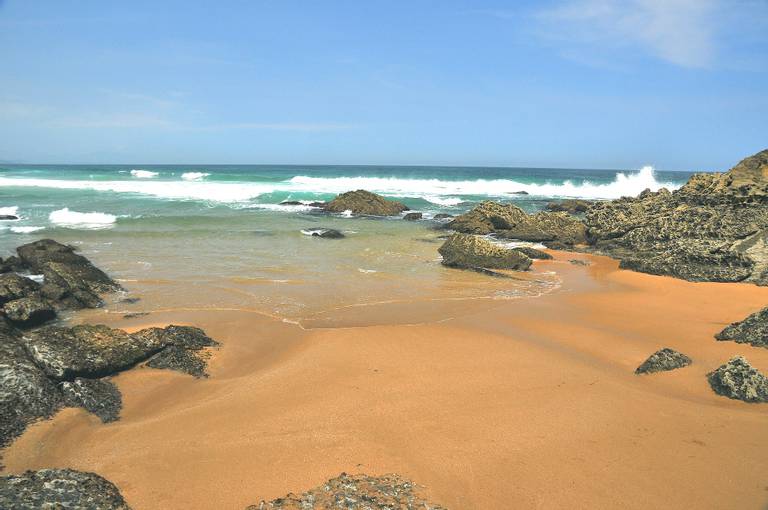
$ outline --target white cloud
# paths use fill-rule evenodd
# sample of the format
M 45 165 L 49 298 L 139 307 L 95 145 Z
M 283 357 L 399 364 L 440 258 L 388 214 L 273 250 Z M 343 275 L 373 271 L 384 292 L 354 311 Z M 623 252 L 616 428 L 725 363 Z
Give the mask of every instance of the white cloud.
M 716 56 L 717 18 L 719 4 L 717 0 L 567 0 L 556 7 L 541 11 L 536 16 L 542 23 L 544 35 L 553 40 L 566 44 L 568 52 L 581 51 L 605 53 L 616 47 L 633 47 L 673 64 L 690 68 L 702 68 L 711 66 Z

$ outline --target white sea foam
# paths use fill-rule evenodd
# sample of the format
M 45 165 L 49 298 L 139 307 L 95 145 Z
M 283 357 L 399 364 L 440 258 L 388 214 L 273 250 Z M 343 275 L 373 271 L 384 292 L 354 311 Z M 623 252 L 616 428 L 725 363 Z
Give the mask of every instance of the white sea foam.
M 0 207 L 0 215 L 12 215 L 17 216 L 18 206 L 7 206 L 5 207 Z
M 431 179 L 413 179 L 370 177 L 343 177 L 323 178 L 304 176 L 296 176 L 290 179 L 293 190 L 323 193 L 337 193 L 357 189 L 363 189 L 388 195 L 420 197 L 430 201 L 456 199 L 454 195 L 476 195 L 494 197 L 511 197 L 521 190 L 535 196 L 572 197 L 599 199 L 618 198 L 622 196 L 635 196 L 647 188 L 655 191 L 662 187 L 676 189 L 679 185 L 657 181 L 653 167 L 646 166 L 636 172 L 617 173 L 613 181 L 609 183 L 599 184 L 586 181 L 582 183 L 567 181 L 560 183 L 524 183 L 509 179 L 458 181 Z
M 49 219 L 53 224 L 69 228 L 84 229 L 99 229 L 110 228 L 118 218 L 114 215 L 98 212 L 89 212 L 85 213 L 81 212 L 71 211 L 67 208 L 50 212 Z
M 273 211 L 290 212 L 305 212 L 315 210 L 318 208 L 302 204 L 301 205 L 293 204 L 249 204 L 243 208 L 252 209 L 260 209 Z
M 360 273 L 369 274 L 376 273 L 379 271 L 371 269 L 358 268 L 358 270 Z
M 200 172 L 186 172 L 181 175 L 181 179 L 188 181 L 199 181 L 210 175 L 210 173 Z
M 425 195 L 420 197 L 429 202 L 446 207 L 453 207 L 465 201 L 461 198 L 455 197 L 443 197 L 432 195 Z
M 36 232 L 44 229 L 46 227 L 38 226 L 20 226 L 18 227 L 10 227 L 10 230 L 15 233 L 26 234 Z
M 138 169 L 134 169 L 130 171 L 130 172 L 133 177 L 144 179 L 157 177 L 159 174 L 158 172 L 146 170 Z

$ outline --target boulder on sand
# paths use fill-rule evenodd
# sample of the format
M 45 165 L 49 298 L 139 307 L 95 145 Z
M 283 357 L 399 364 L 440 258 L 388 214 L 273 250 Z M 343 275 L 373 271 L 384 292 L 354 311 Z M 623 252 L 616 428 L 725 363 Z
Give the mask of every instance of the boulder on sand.
M 11 510 L 44 509 L 76 509 L 85 510 L 89 509 L 108 510 L 130 510 L 116 486 L 107 480 L 96 474 L 68 469 L 44 469 L 37 471 L 28 471 L 20 475 L 12 475 L 0 477 L 0 508 Z
M 720 341 L 734 341 L 738 343 L 746 343 L 756 347 L 761 347 L 768 348 L 768 306 L 759 311 L 752 314 L 743 320 L 731 324 L 715 335 L 715 338 Z
M 405 214 L 402 219 L 409 221 L 413 221 L 422 219 L 423 215 L 421 212 L 412 212 Z
M 643 374 L 674 370 L 680 368 L 690 365 L 692 361 L 688 356 L 672 349 L 668 348 L 664 348 L 657 351 L 642 363 L 635 371 L 636 374 Z
M 381 216 L 395 216 L 409 209 L 403 204 L 396 201 L 388 200 L 381 196 L 364 190 L 357 190 L 344 193 L 339 195 L 331 201 L 321 207 L 328 212 L 341 213 L 346 211 L 350 211 L 354 214 L 362 215 Z
M 450 236 L 438 250 L 443 258 L 442 264 L 450 267 L 469 268 L 527 270 L 532 262 L 530 258 L 518 250 L 504 248 L 495 244 L 487 239 L 467 234 L 457 233 Z
M 768 378 L 752 367 L 744 357 L 738 355 L 714 371 L 708 374 L 708 379 L 712 388 L 717 394 L 751 403 L 768 402 Z

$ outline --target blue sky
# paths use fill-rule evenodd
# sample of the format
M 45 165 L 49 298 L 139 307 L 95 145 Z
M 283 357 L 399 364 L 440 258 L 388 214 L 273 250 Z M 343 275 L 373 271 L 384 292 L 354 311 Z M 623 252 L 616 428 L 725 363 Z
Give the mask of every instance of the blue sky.
M 310 1 L 270 0 L 199 2 L 0 0 L 0 160 L 32 162 L 173 163 L 437 164 L 611 168 L 636 168 L 646 164 L 669 170 L 726 169 L 745 156 L 768 146 L 768 0 L 568 0 L 501 2 L 465 1 Z

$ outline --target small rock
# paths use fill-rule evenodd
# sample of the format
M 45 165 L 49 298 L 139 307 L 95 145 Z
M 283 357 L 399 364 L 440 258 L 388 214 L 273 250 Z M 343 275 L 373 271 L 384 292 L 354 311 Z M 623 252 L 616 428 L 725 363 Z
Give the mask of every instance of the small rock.
M 583 266 L 587 266 L 591 265 L 591 262 L 586 260 L 580 259 L 570 259 L 569 262 L 574 265 Z
M 740 322 L 733 323 L 714 336 L 718 341 L 725 341 L 730 340 L 739 343 L 747 343 L 753 346 L 768 348 L 768 306 L 759 311 L 752 314 Z
M 302 202 L 298 201 L 284 201 L 279 204 L 280 205 L 285 205 L 294 206 L 303 205 Z
M 744 357 L 738 355 L 714 371 L 708 374 L 708 379 L 712 388 L 717 394 L 751 403 L 768 402 L 768 378 L 752 367 Z
M 120 300 L 120 303 L 134 304 L 140 301 L 141 299 L 137 297 L 127 297 Z
M 529 195 L 529 192 L 521 190 L 522 191 L 518 191 L 512 192 L 512 194 L 519 195 Z
M 61 383 L 62 392 L 64 397 L 64 405 L 71 407 L 81 407 L 97 416 L 105 423 L 115 421 L 119 418 L 119 414 L 122 407 L 122 399 L 120 391 L 111 381 L 104 379 L 93 379 L 77 378 L 73 381 L 66 381 Z
M 33 296 L 34 297 L 26 297 L 7 302 L 3 307 L 6 317 L 16 325 L 20 327 L 32 327 L 40 325 L 56 317 L 56 311 L 49 301 L 41 298 Z
M 133 312 L 125 314 L 123 316 L 124 319 L 131 319 L 146 316 L 150 314 L 150 312 Z
M 635 370 L 635 374 L 642 374 L 673 370 L 690 365 L 692 361 L 688 356 L 669 348 L 663 348 L 653 354 Z
M 413 221 L 422 219 L 423 215 L 421 212 L 410 212 L 412 213 L 408 213 L 403 216 L 403 219 L 409 221 Z
M 325 239 L 341 239 L 346 237 L 341 231 L 334 229 L 318 228 L 320 229 L 312 229 L 307 231 L 312 233 L 311 234 L 312 237 L 319 237 Z
M 93 473 L 76 471 L 69 469 L 44 469 L 37 471 L 28 471 L 20 475 L 12 475 L 0 477 L 0 508 L 11 510 L 54 509 L 91 510 L 130 510 L 116 486 L 107 480 Z
M 12 215 L 0 215 L 0 220 L 18 220 L 19 218 L 18 216 Z
M 409 209 L 403 204 L 396 201 L 388 200 L 381 196 L 364 190 L 358 190 L 341 194 L 331 201 L 323 205 L 324 210 L 330 212 L 339 213 L 350 211 L 354 214 L 380 216 L 395 216 Z
M 454 217 L 452 214 L 444 213 L 438 213 L 433 216 L 433 219 L 437 220 L 450 219 Z
M 533 261 L 520 251 L 505 248 L 497 245 L 488 240 L 481 237 L 465 234 L 456 233 L 449 237 L 437 251 L 444 257 L 442 263 L 447 266 L 462 268 L 475 268 L 500 269 L 527 270 Z

